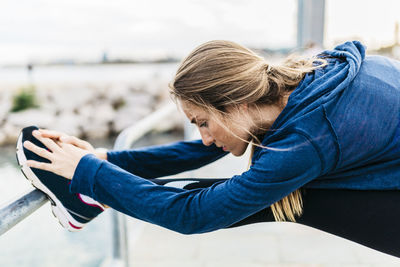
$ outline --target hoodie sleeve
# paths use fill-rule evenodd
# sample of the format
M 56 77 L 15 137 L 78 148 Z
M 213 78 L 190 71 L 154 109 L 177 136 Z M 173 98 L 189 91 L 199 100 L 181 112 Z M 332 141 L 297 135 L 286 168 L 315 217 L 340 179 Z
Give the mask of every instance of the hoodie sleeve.
M 175 142 L 167 145 L 153 146 L 136 149 L 116 151 L 111 151 L 107 152 L 107 161 L 135 175 L 148 179 L 171 175 L 199 168 L 212 162 L 228 154 L 228 153 L 217 147 L 214 144 L 210 146 L 205 146 L 201 140 L 194 140 L 190 141 L 185 141 Z
M 294 134 L 268 145 L 268 149 L 263 149 L 250 169 L 242 174 L 207 188 L 188 190 L 158 185 L 123 170 L 114 164 L 97 159 L 94 155 L 87 155 L 82 158 L 77 167 L 70 188 L 71 192 L 85 194 L 121 212 L 139 219 L 185 234 L 204 233 L 227 227 L 267 207 L 291 193 L 319 175 L 321 170 L 320 158 L 314 146 L 302 135 Z

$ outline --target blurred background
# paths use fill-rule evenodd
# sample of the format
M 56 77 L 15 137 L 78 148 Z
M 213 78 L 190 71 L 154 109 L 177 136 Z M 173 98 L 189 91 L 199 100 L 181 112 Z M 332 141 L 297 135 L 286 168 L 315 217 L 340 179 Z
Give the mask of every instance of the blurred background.
M 23 0 L 19 1 L 1 0 L 0 16 L 0 178 L 2 182 L 0 189 L 0 204 L 5 203 L 32 188 L 20 172 L 15 160 L 15 143 L 21 128 L 32 124 L 65 132 L 90 141 L 96 147 L 112 148 L 117 135 L 123 130 L 171 101 L 168 94 L 168 83 L 172 78 L 182 58 L 203 42 L 216 39 L 231 40 L 251 48 L 272 62 L 278 62 L 293 52 L 312 55 L 348 40 L 358 40 L 367 46 L 367 54 L 380 54 L 400 60 L 399 24 L 400 20 L 400 0 L 366 0 L 362 1 L 328 0 L 223 0 L 219 1 L 203 0 L 170 1 L 152 0 L 142 1 L 68 0 Z M 272 223 L 249 226 L 197 236 L 184 236 L 130 219 L 131 226 L 129 237 L 132 266 L 390 266 L 400 266 L 400 262 L 396 259 L 346 240 L 312 229 L 288 223 Z M 66 233 L 52 216 L 48 204 L 0 237 L 0 266 L 100 266 L 110 255 L 111 232 L 109 215 L 106 211 L 79 233 Z M 155 127 L 151 135 L 140 141 L 137 146 L 159 144 L 184 139 L 184 117 L 177 111 L 174 116 Z M 243 171 L 247 162 L 247 156 L 239 159 L 228 158 L 222 163 L 202 169 L 191 175 L 226 177 Z M 220 164 L 235 166 L 223 172 Z

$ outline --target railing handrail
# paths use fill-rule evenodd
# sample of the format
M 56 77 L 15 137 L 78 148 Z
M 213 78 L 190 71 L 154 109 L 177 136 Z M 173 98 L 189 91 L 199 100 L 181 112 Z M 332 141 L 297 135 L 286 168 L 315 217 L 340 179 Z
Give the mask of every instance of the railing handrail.
M 155 128 L 156 124 L 161 122 L 174 111 L 176 111 L 176 106 L 172 102 L 161 107 L 157 110 L 144 118 L 133 125 L 123 130 L 118 136 L 114 144 L 114 149 L 126 149 L 130 148 L 133 144 L 146 134 Z
M 48 200 L 44 193 L 37 189 L 33 189 L 14 200 L 12 200 L 2 204 L 0 208 L 0 236 L 6 232 L 35 211 L 45 204 Z

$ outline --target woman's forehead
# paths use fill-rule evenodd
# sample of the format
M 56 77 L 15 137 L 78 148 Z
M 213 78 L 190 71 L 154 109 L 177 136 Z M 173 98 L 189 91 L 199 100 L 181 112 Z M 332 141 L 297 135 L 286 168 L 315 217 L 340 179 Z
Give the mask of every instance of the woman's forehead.
M 180 105 L 183 111 L 189 119 L 199 117 L 204 117 L 208 115 L 208 113 L 205 109 L 191 103 L 187 101 L 180 101 Z

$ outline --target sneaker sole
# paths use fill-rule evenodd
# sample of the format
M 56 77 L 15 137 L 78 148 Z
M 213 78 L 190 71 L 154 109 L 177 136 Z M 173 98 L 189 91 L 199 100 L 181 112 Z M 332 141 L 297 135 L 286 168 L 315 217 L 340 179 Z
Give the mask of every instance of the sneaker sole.
M 26 178 L 30 181 L 33 186 L 43 192 L 51 202 L 51 206 L 53 215 L 57 218 L 59 222 L 63 227 L 72 232 L 78 231 L 85 225 L 75 220 L 69 213 L 59 200 L 40 180 L 34 173 L 26 163 L 27 160 L 25 155 L 23 152 L 23 147 L 22 140 L 23 136 L 22 131 L 18 138 L 16 150 L 17 160 L 22 172 Z

